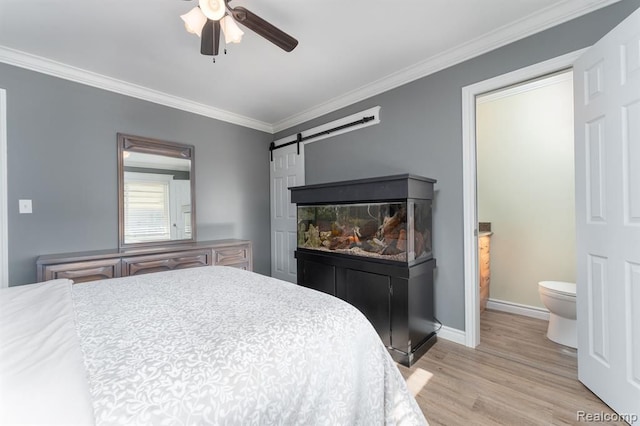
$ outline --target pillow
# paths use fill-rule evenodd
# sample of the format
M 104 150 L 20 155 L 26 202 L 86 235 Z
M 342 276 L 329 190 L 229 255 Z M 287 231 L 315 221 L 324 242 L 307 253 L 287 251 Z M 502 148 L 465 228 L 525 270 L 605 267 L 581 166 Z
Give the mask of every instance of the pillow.
M 63 279 L 34 284 L 0 289 L 0 424 L 94 424 L 93 409 L 87 381 L 87 375 L 76 329 L 71 290 L 72 280 Z

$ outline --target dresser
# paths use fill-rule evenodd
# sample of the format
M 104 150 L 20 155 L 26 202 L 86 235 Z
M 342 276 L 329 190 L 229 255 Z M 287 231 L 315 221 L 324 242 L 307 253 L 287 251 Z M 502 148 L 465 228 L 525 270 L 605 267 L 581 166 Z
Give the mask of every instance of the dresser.
M 104 250 L 46 255 L 41 256 L 36 260 L 38 282 L 55 279 L 66 278 L 78 283 L 103 279 L 122 277 L 169 270 L 216 265 L 230 266 L 252 271 L 252 244 L 250 240 L 226 239 L 145 248 Z

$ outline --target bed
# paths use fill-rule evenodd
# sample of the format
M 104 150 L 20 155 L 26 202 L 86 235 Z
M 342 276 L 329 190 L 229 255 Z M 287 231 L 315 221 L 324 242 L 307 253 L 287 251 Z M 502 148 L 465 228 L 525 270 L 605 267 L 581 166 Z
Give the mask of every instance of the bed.
M 358 310 L 336 298 L 300 286 L 231 267 L 213 266 L 97 281 L 73 286 L 70 280 L 58 280 L 0 290 L 0 337 L 3 343 L 0 353 L 0 423 L 20 422 L 78 424 L 113 424 L 326 425 L 427 424 L 402 376 L 372 326 Z

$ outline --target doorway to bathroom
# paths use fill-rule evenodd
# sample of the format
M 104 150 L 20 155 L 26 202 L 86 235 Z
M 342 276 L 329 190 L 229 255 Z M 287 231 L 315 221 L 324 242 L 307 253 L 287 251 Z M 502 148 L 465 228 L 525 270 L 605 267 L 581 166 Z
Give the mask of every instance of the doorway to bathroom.
M 463 192 L 465 319 L 465 345 L 478 346 L 480 334 L 477 245 L 476 170 L 476 96 L 539 76 L 570 68 L 574 70 L 575 185 L 577 278 L 576 305 L 578 332 L 577 372 L 579 380 L 618 413 L 637 413 L 640 408 L 640 381 L 636 373 L 640 371 L 638 313 L 638 290 L 640 257 L 637 249 L 640 238 L 640 195 L 637 163 L 640 156 L 640 61 L 636 51 L 639 41 L 640 10 L 636 10 L 616 27 L 588 48 L 462 88 L 463 150 Z
M 573 111 L 573 72 L 569 69 L 545 75 L 479 95 L 476 99 L 476 165 L 478 232 L 478 251 L 481 323 L 485 308 L 548 320 L 549 314 L 539 296 L 538 281 L 556 281 L 575 282 L 575 207 Z
M 502 75 L 467 86 L 462 88 L 463 154 L 463 208 L 465 303 L 465 323 L 464 344 L 469 347 L 477 347 L 480 343 L 480 300 L 478 244 L 479 224 L 477 190 L 477 152 L 476 135 L 477 131 L 476 116 L 477 99 L 486 96 L 486 100 L 499 100 L 501 91 L 507 100 L 509 94 L 526 89 L 529 83 L 543 85 L 545 78 L 562 75 L 566 71 L 570 72 L 574 63 L 586 49 L 576 51 Z M 544 127 L 537 114 L 528 114 L 519 116 L 517 120 L 510 120 L 509 126 L 513 126 L 512 121 L 522 121 L 533 123 L 533 127 Z M 503 162 L 513 166 L 506 155 L 508 150 L 500 150 L 495 155 Z M 540 180 L 533 178 L 525 182 L 526 187 L 540 185 Z M 493 242 L 498 238 L 496 226 L 492 224 L 491 230 Z M 510 308 L 515 309 L 522 308 L 523 302 L 512 302 Z M 528 309 L 528 313 L 544 314 L 543 309 Z M 495 262 L 496 257 L 494 247 L 491 247 L 490 253 L 491 261 Z M 546 166 L 540 166 L 535 172 L 544 173 Z M 489 300 L 494 286 L 491 281 L 489 289 Z M 490 281 L 495 280 L 495 274 L 491 274 Z M 521 244 L 530 244 L 530 241 L 520 241 Z M 500 182 L 501 187 L 509 182 Z M 483 218 L 483 222 L 491 222 Z M 525 163 L 529 162 L 527 157 Z

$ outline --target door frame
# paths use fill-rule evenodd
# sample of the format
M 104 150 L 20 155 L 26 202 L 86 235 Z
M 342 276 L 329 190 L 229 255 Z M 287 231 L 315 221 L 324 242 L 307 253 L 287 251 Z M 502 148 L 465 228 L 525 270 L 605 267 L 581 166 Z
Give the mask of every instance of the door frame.
M 7 151 L 7 113 L 6 90 L 0 87 L 0 288 L 8 287 L 8 204 L 7 200 L 8 192 Z
M 585 48 L 533 65 L 467 86 L 462 88 L 462 117 L 463 179 L 463 239 L 465 314 L 465 331 L 464 342 L 467 347 L 475 348 L 480 342 L 479 275 L 478 277 L 477 236 L 478 217 L 477 210 L 477 183 L 476 96 L 489 92 L 507 87 L 551 73 L 571 68 L 573 63 L 588 48 Z

